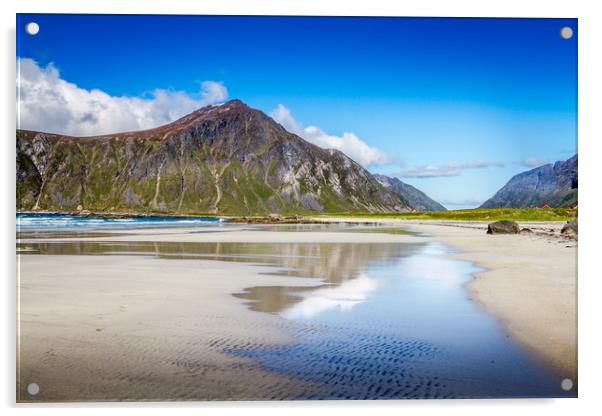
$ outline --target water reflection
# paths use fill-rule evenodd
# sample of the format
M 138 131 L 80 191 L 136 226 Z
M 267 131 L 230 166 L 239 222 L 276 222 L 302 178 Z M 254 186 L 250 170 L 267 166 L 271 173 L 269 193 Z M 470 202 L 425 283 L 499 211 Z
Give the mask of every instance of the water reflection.
M 281 291 L 285 296 L 295 292 L 300 299 L 281 311 L 280 315 L 288 319 L 319 326 L 322 330 L 295 334 L 297 342 L 289 344 L 232 349 L 228 352 L 257 360 L 267 369 L 322 385 L 322 389 L 300 397 L 310 399 L 391 399 L 408 398 L 549 397 L 574 396 L 576 392 L 565 392 L 560 389 L 560 377 L 507 337 L 495 319 L 487 314 L 475 303 L 469 300 L 464 285 L 478 269 L 468 262 L 451 259 L 445 247 L 433 242 L 416 246 L 410 252 L 390 250 L 380 261 L 372 259 L 361 266 L 347 268 L 353 277 L 338 284 L 305 291 Z
M 311 294 L 293 306 L 283 311 L 281 315 L 289 319 L 311 318 L 316 316 L 323 312 L 333 309 L 338 309 L 341 311 L 349 311 L 355 306 L 365 301 L 371 293 L 375 291 L 382 284 L 379 280 L 363 276 L 358 277 L 358 278 L 346 281 L 338 286 L 321 288 L 316 290 L 312 290 Z
M 395 264 L 403 257 L 411 257 L 425 244 L 391 243 L 370 244 L 360 243 L 281 243 L 277 244 L 265 243 L 124 242 L 66 241 L 55 242 L 28 240 L 17 244 L 17 251 L 23 255 L 38 254 L 61 255 L 136 255 L 181 260 L 191 260 L 198 259 L 259 264 L 273 267 L 273 275 L 319 279 L 315 284 L 294 286 L 259 286 L 246 288 L 233 296 L 244 300 L 253 311 L 280 313 L 288 317 L 312 316 L 325 310 L 335 308 L 345 310 L 365 300 L 368 295 L 378 287 L 378 282 L 361 274 L 370 266 Z

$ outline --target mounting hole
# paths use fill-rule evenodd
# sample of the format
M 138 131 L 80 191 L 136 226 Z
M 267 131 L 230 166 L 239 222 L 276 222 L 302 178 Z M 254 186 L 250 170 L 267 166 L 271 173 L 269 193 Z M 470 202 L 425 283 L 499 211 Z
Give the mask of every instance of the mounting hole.
M 37 35 L 40 29 L 39 25 L 35 22 L 30 22 L 26 24 L 25 29 L 26 33 L 33 36 L 33 35 Z
M 571 39 L 573 36 L 573 29 L 570 27 L 566 26 L 566 27 L 561 28 L 560 33 L 561 37 L 564 39 Z
M 36 383 L 31 383 L 27 385 L 27 390 L 28 394 L 33 396 L 38 394 L 40 390 L 40 388 L 38 384 Z
M 566 378 L 562 380 L 561 384 L 561 388 L 565 391 L 570 391 L 573 387 L 573 382 L 571 379 L 567 378 Z

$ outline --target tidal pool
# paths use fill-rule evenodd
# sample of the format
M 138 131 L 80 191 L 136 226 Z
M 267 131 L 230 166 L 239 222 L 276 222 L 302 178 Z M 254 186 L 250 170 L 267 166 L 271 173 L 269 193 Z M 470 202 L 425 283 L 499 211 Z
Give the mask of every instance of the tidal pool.
M 436 242 L 408 247 L 399 250 L 380 248 L 377 256 L 366 256 L 365 262 L 354 262 L 352 257 L 343 257 L 340 267 L 321 268 L 326 285 L 308 290 L 259 287 L 249 289 L 252 309 L 271 311 L 286 319 L 319 325 L 323 330 L 299 334 L 297 343 L 230 352 L 258 359 L 267 369 L 288 374 L 324 386 L 319 392 L 302 398 L 335 399 L 456 398 L 515 397 L 554 397 L 575 395 L 560 388 L 561 378 L 530 353 L 510 339 L 498 322 L 471 299 L 465 285 L 479 269 L 467 262 L 450 259 L 450 250 Z

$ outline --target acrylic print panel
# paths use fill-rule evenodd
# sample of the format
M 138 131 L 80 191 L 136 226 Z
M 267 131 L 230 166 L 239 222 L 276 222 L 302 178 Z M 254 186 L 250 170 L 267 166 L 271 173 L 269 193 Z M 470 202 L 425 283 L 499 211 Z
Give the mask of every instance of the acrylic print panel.
M 507 19 L 215 16 L 50 15 L 17 15 L 17 68 L 16 195 L 18 278 L 17 400 L 21 402 L 75 401 L 510 398 L 577 397 L 576 255 L 577 251 L 577 21 L 573 19 Z

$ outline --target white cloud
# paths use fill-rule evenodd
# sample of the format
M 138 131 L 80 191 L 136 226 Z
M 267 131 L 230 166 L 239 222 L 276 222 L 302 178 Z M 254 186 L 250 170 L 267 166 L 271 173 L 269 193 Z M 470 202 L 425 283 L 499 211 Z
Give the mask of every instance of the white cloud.
M 355 161 L 364 166 L 389 164 L 393 162 L 393 158 L 374 147 L 372 147 L 363 141 L 355 134 L 351 132 L 345 132 L 340 136 L 329 135 L 318 127 L 312 125 L 305 127 L 294 118 L 288 108 L 280 103 L 277 108 L 269 114 L 271 117 L 289 131 L 320 147 L 336 149 L 341 151 Z
M 413 167 L 409 168 L 398 174 L 395 176 L 399 176 L 409 178 L 420 178 L 443 177 L 458 176 L 463 170 L 472 169 L 479 169 L 491 167 L 504 167 L 506 163 L 500 162 L 495 162 L 480 160 L 481 161 L 459 162 L 451 162 L 438 166 L 429 165 Z
M 521 161 L 520 160 L 520 165 L 525 166 L 523 167 L 533 168 L 545 165 L 549 163 L 550 163 L 550 161 L 545 159 L 542 159 L 534 157 L 529 157 L 525 159 Z
M 222 83 L 214 81 L 205 81 L 200 84 L 200 91 L 195 94 L 189 94 L 183 91 L 157 89 L 142 97 L 112 96 L 99 89 L 88 90 L 62 79 L 57 68 L 51 64 L 45 67 L 39 66 L 34 60 L 27 58 L 19 58 L 17 62 L 18 68 L 17 91 L 18 117 L 17 128 L 80 136 L 87 136 L 153 128 L 173 121 L 201 107 L 224 101 L 228 96 L 228 91 Z
M 476 207 L 480 206 L 484 201 L 485 203 L 486 198 L 473 197 L 473 198 L 460 199 L 454 200 L 445 200 L 445 199 L 439 202 L 447 207 Z

